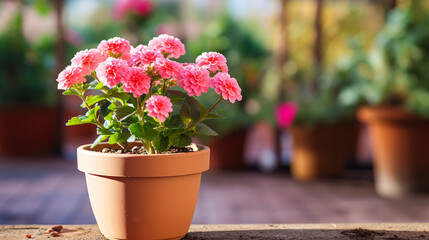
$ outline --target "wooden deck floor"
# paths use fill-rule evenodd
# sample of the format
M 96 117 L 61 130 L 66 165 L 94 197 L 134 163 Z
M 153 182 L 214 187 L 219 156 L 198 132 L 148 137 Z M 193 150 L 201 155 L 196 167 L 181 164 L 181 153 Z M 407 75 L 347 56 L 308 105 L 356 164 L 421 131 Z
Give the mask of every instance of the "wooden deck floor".
M 208 172 L 203 178 L 196 212 L 193 223 L 202 224 L 241 224 L 264 223 L 321 223 L 338 222 L 347 223 L 370 222 L 429 222 L 429 195 L 421 195 L 399 200 L 385 199 L 377 196 L 374 191 L 369 172 L 350 172 L 347 179 L 339 180 L 328 180 L 302 183 L 294 181 L 285 173 L 268 175 L 254 172 Z M 95 223 L 90 207 L 83 174 L 77 171 L 73 162 L 58 159 L 47 161 L 16 161 L 12 163 L 0 162 L 0 224 L 88 224 Z

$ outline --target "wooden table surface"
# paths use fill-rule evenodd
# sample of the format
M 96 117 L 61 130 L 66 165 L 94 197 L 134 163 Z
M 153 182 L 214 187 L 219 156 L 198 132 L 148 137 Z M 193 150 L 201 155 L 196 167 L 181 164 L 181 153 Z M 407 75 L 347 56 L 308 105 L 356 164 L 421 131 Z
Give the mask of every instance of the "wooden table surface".
M 189 232 L 184 239 L 351 239 L 355 240 L 364 239 L 429 239 L 429 223 L 365 223 L 363 224 L 262 224 L 240 225 L 192 225 Z M 105 239 L 96 225 L 64 225 L 63 229 L 58 237 L 53 237 L 44 232 L 52 225 L 0 225 L 0 240 L 10 240 L 29 239 L 25 237 L 30 234 L 33 239 L 67 239 L 82 240 Z

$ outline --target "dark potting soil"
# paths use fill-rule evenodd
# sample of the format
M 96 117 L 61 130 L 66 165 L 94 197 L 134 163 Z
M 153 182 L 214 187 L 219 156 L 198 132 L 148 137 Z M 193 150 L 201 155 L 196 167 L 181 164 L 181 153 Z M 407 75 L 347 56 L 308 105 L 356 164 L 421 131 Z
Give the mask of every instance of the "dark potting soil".
M 130 149 L 113 149 L 109 147 L 105 148 L 104 148 L 100 151 L 103 153 L 111 153 L 130 154 L 147 154 L 146 148 L 143 146 L 135 146 Z M 188 152 L 194 152 L 194 149 L 196 149 L 196 145 L 195 144 L 184 147 L 177 147 L 171 146 L 169 150 L 162 153 L 165 154 L 181 153 Z

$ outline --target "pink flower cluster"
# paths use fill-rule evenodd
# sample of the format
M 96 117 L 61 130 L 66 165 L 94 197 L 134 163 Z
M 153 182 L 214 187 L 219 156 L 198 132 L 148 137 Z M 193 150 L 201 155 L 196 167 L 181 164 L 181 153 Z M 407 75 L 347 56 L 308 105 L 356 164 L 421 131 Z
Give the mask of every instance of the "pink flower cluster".
M 83 82 L 86 82 L 82 68 L 83 67 L 73 65 L 67 67 L 60 73 L 59 74 L 57 79 L 58 85 L 58 89 L 65 90 L 69 89 L 69 88 L 75 84 Z
M 153 95 L 144 103 L 146 103 L 146 107 L 149 113 L 148 114 L 150 117 L 157 118 L 159 122 L 164 122 L 169 115 L 169 113 L 173 111 L 172 106 L 172 104 L 169 98 L 165 96 L 159 95 Z
M 130 55 L 131 46 L 129 42 L 125 39 L 117 37 L 115 37 L 105 41 L 107 40 L 102 40 L 98 46 L 98 49 L 104 57 L 119 57 L 126 60 L 130 58 L 129 53 Z
M 165 34 L 162 34 L 157 37 L 156 37 L 149 41 L 148 46 L 153 49 L 157 50 L 166 55 L 166 57 L 179 58 L 180 56 L 185 54 L 185 49 L 184 45 L 179 39 L 169 35 Z
M 216 75 L 213 79 L 211 83 L 212 86 L 217 94 L 221 94 L 224 99 L 229 100 L 233 104 L 236 100 L 240 101 L 242 100 L 241 89 L 238 84 L 237 80 L 235 78 L 231 78 L 229 74 L 222 72 Z
M 228 72 L 227 61 L 225 57 L 221 54 L 216 52 L 205 52 L 196 59 L 196 64 L 201 67 L 208 69 L 209 71 L 214 73 L 215 72 L 219 71 L 219 70 L 223 72 Z
M 123 84 L 123 88 L 125 92 L 127 92 L 132 93 L 135 98 L 139 97 L 143 94 L 148 94 L 150 89 L 151 83 L 151 78 L 143 71 L 139 68 L 135 67 L 131 67 L 129 70 L 129 74 L 128 78 L 124 78 Z
M 187 92 L 188 96 L 199 96 L 203 93 L 207 93 L 210 87 L 224 99 L 232 103 L 242 100 L 241 90 L 236 79 L 231 77 L 228 73 L 227 60 L 222 54 L 214 52 L 206 52 L 200 55 L 194 63 L 181 63 L 171 60 L 185 54 L 185 47 L 179 39 L 169 35 L 163 34 L 152 39 L 147 46 L 139 45 L 134 49 L 127 40 L 117 37 L 101 41 L 97 48 L 78 52 L 71 60 L 71 65 L 65 68 L 58 76 L 58 89 L 65 90 L 71 88 L 76 84 L 86 82 L 85 76 L 92 76 L 109 88 L 118 87 L 131 94 L 136 98 L 149 93 L 152 87 L 157 87 L 161 85 L 169 87 L 176 83 Z M 161 122 L 165 121 L 172 109 L 172 104 L 169 98 L 161 95 L 152 95 L 145 103 L 150 117 L 156 118 Z

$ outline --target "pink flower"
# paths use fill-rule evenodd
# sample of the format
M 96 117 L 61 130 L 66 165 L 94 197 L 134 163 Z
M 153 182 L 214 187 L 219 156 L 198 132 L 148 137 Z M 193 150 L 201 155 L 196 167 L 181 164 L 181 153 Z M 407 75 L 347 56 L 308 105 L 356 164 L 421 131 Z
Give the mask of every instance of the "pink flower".
M 205 69 L 197 66 L 189 65 L 191 66 L 186 67 L 180 74 L 178 85 L 183 88 L 187 92 L 189 96 L 200 96 L 202 92 L 207 93 L 210 83 L 210 78 L 208 70 Z
M 140 45 L 135 48 L 131 50 L 130 59 L 132 66 L 143 66 L 147 64 L 155 62 L 158 58 L 163 58 L 162 54 L 158 51 L 147 47 L 148 46 Z
M 123 88 L 125 92 L 133 93 L 134 98 L 135 97 L 139 97 L 143 94 L 147 94 L 149 91 L 151 84 L 151 78 L 148 76 L 146 74 L 141 68 L 136 67 L 132 67 L 128 69 L 129 73 L 128 77 L 123 79 L 122 81 L 123 85 Z
M 80 66 L 76 66 L 72 65 L 73 66 L 67 66 L 61 73 L 60 72 L 56 81 L 58 82 L 58 89 L 63 90 L 69 89 L 74 84 L 82 82 L 86 82 L 82 68 Z
M 297 113 L 298 109 L 298 107 L 296 103 L 292 102 L 285 102 L 280 104 L 276 107 L 275 114 L 277 121 L 278 125 L 282 128 L 284 129 L 289 127 L 293 122 Z
M 153 65 L 156 71 L 160 74 L 163 79 L 168 79 L 172 76 L 174 80 L 178 80 L 179 78 L 180 72 L 183 70 L 183 66 L 179 63 L 168 59 L 160 58 Z
M 226 63 L 227 61 L 225 57 L 221 54 L 216 52 L 203 52 L 196 60 L 196 64 L 201 67 L 205 68 L 214 73 L 220 70 L 220 71 L 224 72 L 228 72 L 228 68 Z
M 237 80 L 235 78 L 231 78 L 229 74 L 224 72 L 219 72 L 221 73 L 216 74 L 212 80 L 211 85 L 214 89 L 217 94 L 221 94 L 224 99 L 229 100 L 232 104 L 236 100 L 241 101 L 242 99 L 241 93 L 241 89 L 238 84 Z
M 169 98 L 165 96 L 159 95 L 153 95 L 147 100 L 146 101 L 146 107 L 148 111 L 148 115 L 153 118 L 157 118 L 159 122 L 164 122 L 165 120 L 169 115 L 169 113 L 173 111 L 172 106 L 172 104 Z
M 107 60 L 103 62 L 96 68 L 96 72 L 99 79 L 104 85 L 109 87 L 113 87 L 118 84 L 122 81 L 126 81 L 129 75 L 129 68 L 128 64 L 125 60 L 112 58 L 108 58 Z
M 149 47 L 159 51 L 168 56 L 165 57 L 168 57 L 179 58 L 180 56 L 185 54 L 185 49 L 184 45 L 179 39 L 169 35 L 165 34 L 162 34 L 157 37 L 156 37 L 149 41 L 148 45 Z
M 154 7 L 152 1 L 144 0 L 117 0 L 114 5 L 112 12 L 113 17 L 115 20 L 119 20 L 123 18 L 128 12 L 132 12 L 136 14 L 141 16 L 145 16 L 151 13 Z
M 84 50 L 77 53 L 75 55 L 71 60 L 72 65 L 76 65 L 81 67 L 84 74 L 86 75 L 90 75 L 92 70 L 93 71 L 94 71 L 100 63 L 104 61 L 106 58 L 102 56 L 100 52 L 96 49 L 91 49 L 87 50 Z
M 99 45 L 98 44 L 98 49 L 104 57 L 112 57 L 119 58 L 119 57 L 126 60 L 130 58 L 130 54 L 131 46 L 129 42 L 125 39 L 117 37 L 115 37 L 110 39 L 101 41 Z

